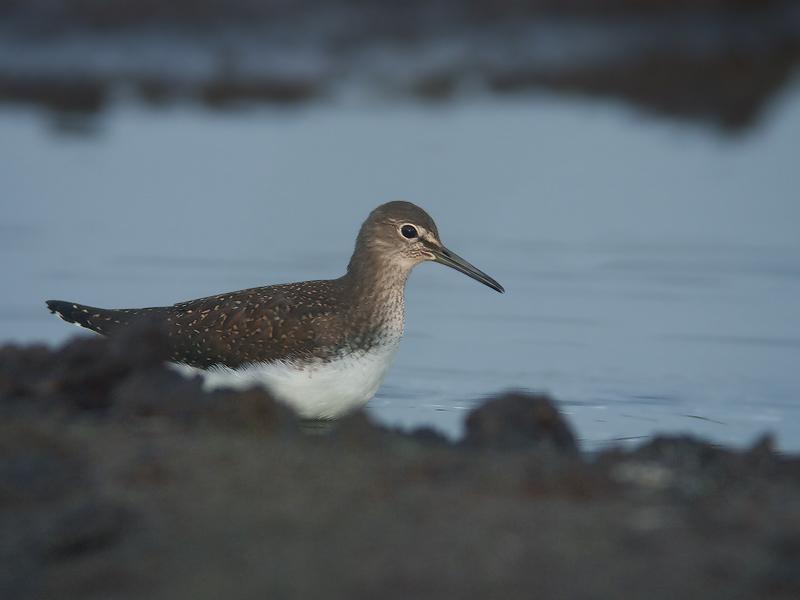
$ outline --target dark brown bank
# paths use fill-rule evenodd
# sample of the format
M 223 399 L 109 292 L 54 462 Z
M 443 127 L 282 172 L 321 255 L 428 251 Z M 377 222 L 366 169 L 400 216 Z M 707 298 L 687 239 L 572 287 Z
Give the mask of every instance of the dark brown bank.
M 800 595 L 800 460 L 774 453 L 767 438 L 745 452 L 721 448 L 691 438 L 657 438 L 631 450 L 611 450 L 594 456 L 581 453 L 572 430 L 549 398 L 512 392 L 490 400 L 468 415 L 464 439 L 451 442 L 429 429 L 407 433 L 381 428 L 360 412 L 315 435 L 263 391 L 203 393 L 198 382 L 181 378 L 162 365 L 163 341 L 158 332 L 143 328 L 119 339 L 79 338 L 56 350 L 40 346 L 0 348 L 0 598 L 29 599 L 383 598 L 665 599 L 797 599 Z

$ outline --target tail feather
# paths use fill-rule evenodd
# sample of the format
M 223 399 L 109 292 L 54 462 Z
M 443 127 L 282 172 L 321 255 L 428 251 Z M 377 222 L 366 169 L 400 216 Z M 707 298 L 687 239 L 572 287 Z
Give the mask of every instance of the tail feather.
M 49 310 L 66 322 L 72 323 L 104 335 L 109 335 L 121 327 L 127 326 L 133 321 L 143 316 L 151 309 L 104 309 L 68 302 L 56 300 L 47 300 L 46 304 Z

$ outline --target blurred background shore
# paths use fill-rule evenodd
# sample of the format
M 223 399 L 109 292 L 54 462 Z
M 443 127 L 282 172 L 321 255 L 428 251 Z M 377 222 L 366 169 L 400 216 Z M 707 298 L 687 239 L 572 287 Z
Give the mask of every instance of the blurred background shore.
M 771 0 L 601 0 L 457 1 L 411 2 L 196 0 L 169 2 L 118 0 L 53 0 L 45 2 L 0 1 L 0 101 L 40 104 L 58 111 L 95 112 L 121 96 L 132 95 L 153 105 L 186 99 L 217 107 L 246 102 L 297 103 L 319 98 L 359 95 L 375 98 L 410 96 L 434 102 L 469 92 L 509 93 L 534 90 L 621 99 L 643 109 L 734 131 L 756 123 L 771 99 L 790 79 L 800 56 L 800 7 L 794 2 Z

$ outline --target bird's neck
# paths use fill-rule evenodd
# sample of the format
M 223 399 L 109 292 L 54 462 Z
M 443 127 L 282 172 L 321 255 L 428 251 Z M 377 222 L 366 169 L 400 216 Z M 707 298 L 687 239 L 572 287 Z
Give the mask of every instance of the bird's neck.
M 348 294 L 352 300 L 351 308 L 355 318 L 365 318 L 377 326 L 402 331 L 404 315 L 404 291 L 406 282 L 410 273 L 410 269 L 385 260 L 377 256 L 367 254 L 353 257 L 350 262 L 347 273 L 341 279 L 348 290 Z

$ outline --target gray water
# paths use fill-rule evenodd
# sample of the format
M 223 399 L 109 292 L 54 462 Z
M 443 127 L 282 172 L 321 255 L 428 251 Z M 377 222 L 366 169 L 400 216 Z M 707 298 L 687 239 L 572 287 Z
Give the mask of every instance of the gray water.
M 79 134 L 64 132 L 33 109 L 0 110 L 0 340 L 61 342 L 77 331 L 46 313 L 42 300 L 53 297 L 109 307 L 158 305 L 261 284 L 339 276 L 348 260 L 359 224 L 373 206 L 396 197 L 416 201 L 434 215 L 446 244 L 500 281 L 508 291 L 502 296 L 455 272 L 431 263 L 417 268 L 408 285 L 406 335 L 392 370 L 369 410 L 382 421 L 405 426 L 429 425 L 457 435 L 467 411 L 486 395 L 509 388 L 549 391 L 560 400 L 587 448 L 658 432 L 688 432 L 743 446 L 763 431 L 775 432 L 781 449 L 800 450 L 800 202 L 800 87 L 795 86 L 777 100 L 760 128 L 733 138 L 699 127 L 646 117 L 617 105 L 552 97 L 474 98 L 444 105 L 337 103 L 219 113 L 184 105 L 156 111 L 122 101 Z

